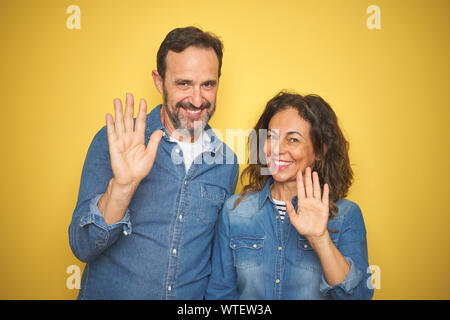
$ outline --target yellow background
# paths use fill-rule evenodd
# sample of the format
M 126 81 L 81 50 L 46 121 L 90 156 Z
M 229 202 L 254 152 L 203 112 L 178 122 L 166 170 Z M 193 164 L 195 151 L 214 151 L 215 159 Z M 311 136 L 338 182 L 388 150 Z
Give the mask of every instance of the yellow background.
M 349 197 L 362 207 L 368 233 L 369 263 L 381 267 L 381 288 L 375 291 L 374 299 L 450 299 L 449 248 L 449 207 L 447 200 L 449 173 L 449 58 L 450 50 L 449 1 L 371 0 L 285 1 L 180 1 L 44 0 L 34 1 L 2 0 L 0 4 L 0 127 L 1 150 L 0 253 L 0 299 L 74 299 L 79 291 L 66 288 L 66 268 L 71 265 L 84 266 L 70 252 L 67 231 L 76 202 L 82 167 L 87 149 L 94 135 L 104 124 L 105 113 L 112 112 L 114 97 L 124 98 L 127 91 L 132 92 L 136 99 L 144 97 L 152 107 L 162 101 L 152 82 L 151 71 L 156 68 L 156 52 L 165 35 L 175 27 L 195 25 L 217 34 L 223 39 L 225 47 L 217 110 L 210 124 L 219 130 L 252 128 L 265 103 L 280 89 L 287 88 L 302 93 L 318 93 L 332 105 L 351 144 L 351 158 L 356 178 Z M 67 8 L 72 3 L 81 8 L 81 30 L 66 29 Z M 366 8 L 373 3 L 381 8 L 381 30 L 368 30 Z

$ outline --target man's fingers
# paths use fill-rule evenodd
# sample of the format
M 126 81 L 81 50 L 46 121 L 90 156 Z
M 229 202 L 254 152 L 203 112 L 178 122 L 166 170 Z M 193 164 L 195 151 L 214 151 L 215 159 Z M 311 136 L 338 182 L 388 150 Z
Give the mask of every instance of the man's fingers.
M 124 131 L 123 118 L 123 113 L 121 100 L 116 98 L 117 99 L 114 99 L 115 119 L 115 128 L 116 136 L 120 136 L 123 135 Z
M 106 121 L 107 131 L 108 141 L 109 143 L 114 139 L 116 138 L 114 121 L 111 114 L 106 114 Z
M 144 134 L 145 132 L 146 121 L 147 105 L 144 99 L 141 99 L 140 102 L 139 107 L 139 111 L 136 120 L 135 128 L 135 132 Z
M 134 108 L 134 98 L 132 94 L 127 92 L 126 97 L 126 102 L 124 118 L 124 124 L 125 132 L 132 132 L 134 126 L 133 122 Z
M 161 130 L 156 130 L 150 137 L 148 144 L 146 148 L 146 151 L 150 157 L 150 159 L 153 161 L 155 159 L 159 143 L 163 135 L 163 131 Z

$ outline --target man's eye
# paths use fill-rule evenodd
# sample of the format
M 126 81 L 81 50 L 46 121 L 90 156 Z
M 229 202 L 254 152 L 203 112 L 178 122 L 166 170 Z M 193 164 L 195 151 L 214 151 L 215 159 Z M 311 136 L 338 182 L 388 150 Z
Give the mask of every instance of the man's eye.
M 206 82 L 208 83 L 204 83 L 203 86 L 207 88 L 210 88 L 214 86 L 215 85 L 211 82 Z

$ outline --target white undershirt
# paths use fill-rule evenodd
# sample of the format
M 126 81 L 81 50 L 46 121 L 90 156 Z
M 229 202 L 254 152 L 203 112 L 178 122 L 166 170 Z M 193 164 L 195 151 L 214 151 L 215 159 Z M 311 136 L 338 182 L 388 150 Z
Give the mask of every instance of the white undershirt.
M 196 158 L 206 150 L 208 150 L 210 146 L 210 138 L 207 133 L 203 132 L 197 140 L 193 142 L 182 142 L 170 136 L 170 140 L 178 143 L 179 146 L 182 151 L 183 159 L 185 165 L 185 169 L 186 173 L 187 173 L 191 165 Z

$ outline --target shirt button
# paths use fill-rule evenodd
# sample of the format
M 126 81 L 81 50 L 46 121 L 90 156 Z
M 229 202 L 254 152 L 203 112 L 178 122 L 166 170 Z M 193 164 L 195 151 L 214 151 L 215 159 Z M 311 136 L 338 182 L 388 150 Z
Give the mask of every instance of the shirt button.
M 174 253 L 176 256 L 177 250 L 175 249 L 173 249 L 172 253 L 173 251 L 173 255 Z
M 183 217 L 180 213 L 179 218 L 179 220 L 182 220 L 182 216 Z
M 280 245 L 278 248 L 278 251 L 281 251 L 282 249 L 282 247 Z
M 257 249 L 256 248 L 258 247 L 257 244 L 253 244 L 253 248 Z
M 169 293 L 172 289 L 172 288 L 169 284 L 168 289 Z
M 280 283 L 280 279 L 276 279 L 277 280 L 275 281 L 278 285 Z
M 187 181 L 186 179 L 184 182 L 184 183 L 186 186 L 188 182 Z
M 127 236 L 128 234 L 128 232 L 124 230 L 123 232 L 124 236 Z
M 175 149 L 175 152 L 178 153 L 181 151 L 179 149 Z
M 308 249 L 308 245 L 306 243 L 303 247 L 306 249 L 307 247 Z

